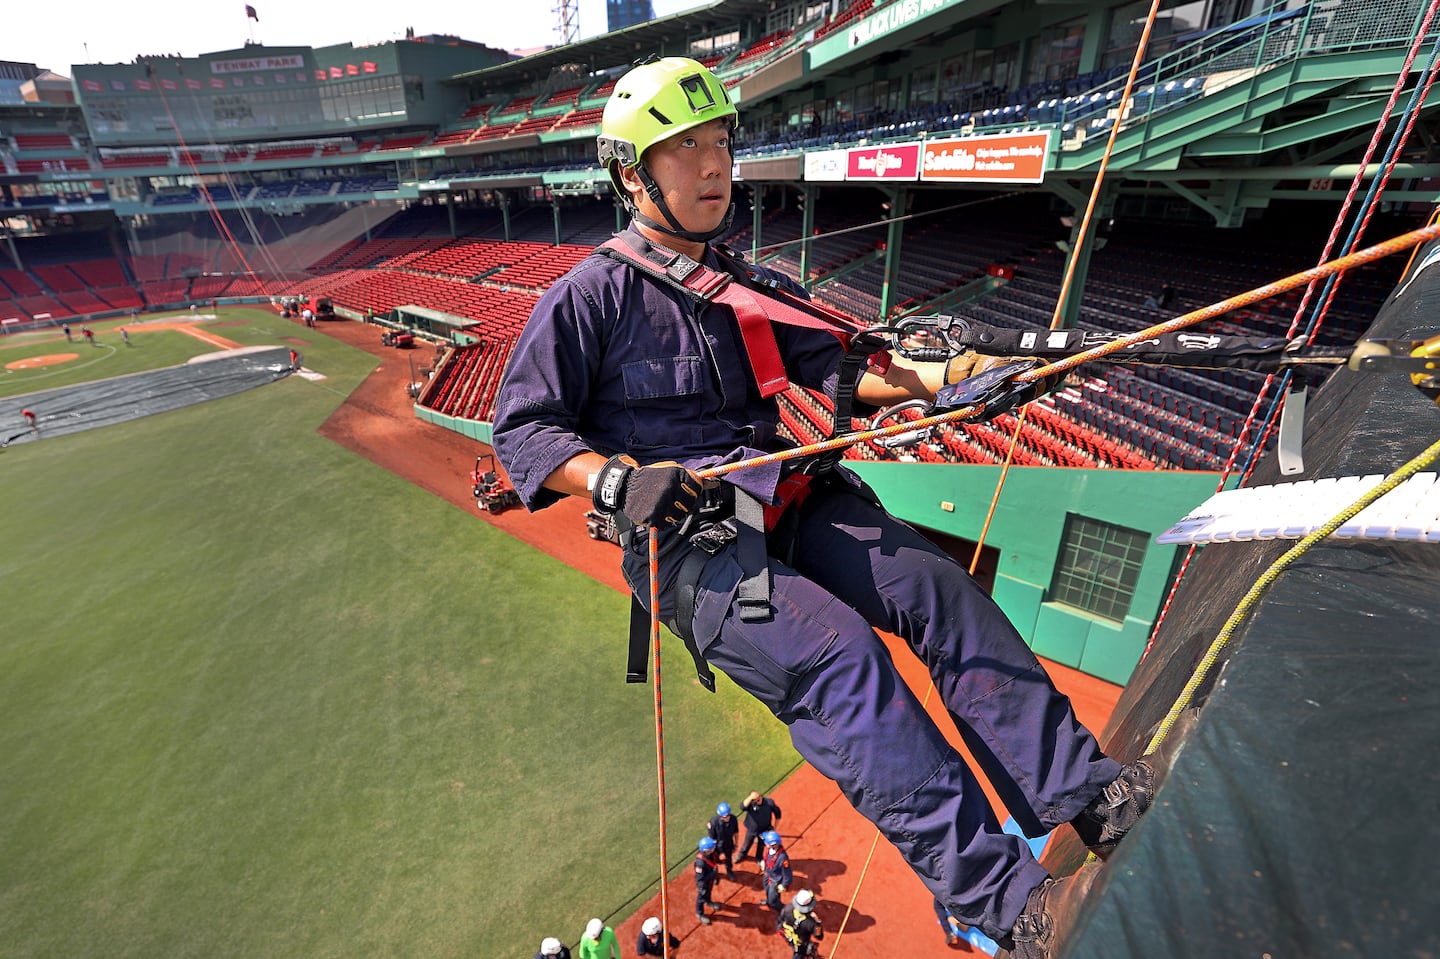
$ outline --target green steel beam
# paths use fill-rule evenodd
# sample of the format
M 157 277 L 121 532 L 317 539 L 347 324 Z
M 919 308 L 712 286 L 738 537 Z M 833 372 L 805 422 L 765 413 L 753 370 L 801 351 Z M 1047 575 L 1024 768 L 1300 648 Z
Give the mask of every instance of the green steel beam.
M 904 215 L 910 194 L 905 187 L 897 187 L 883 191 L 889 196 L 890 205 L 889 212 L 890 220 L 887 231 L 884 271 L 880 299 L 878 319 L 882 320 L 890 315 L 890 311 L 893 304 L 902 248 L 904 227 Z
M 1340 135 L 1357 128 L 1372 128 L 1384 112 L 1385 96 L 1359 101 L 1347 101 L 1340 108 L 1257 133 L 1238 133 L 1230 131 L 1202 139 L 1186 148 L 1186 157 L 1244 156 L 1262 154 Z

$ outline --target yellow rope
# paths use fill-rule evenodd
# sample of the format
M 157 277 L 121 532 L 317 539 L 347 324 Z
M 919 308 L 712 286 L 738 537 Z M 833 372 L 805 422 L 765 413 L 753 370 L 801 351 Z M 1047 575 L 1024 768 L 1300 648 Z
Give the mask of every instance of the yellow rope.
M 846 911 L 837 930 L 833 946 L 831 950 L 831 959 L 835 959 L 839 952 L 840 942 L 849 919 L 854 910 L 856 900 L 867 874 L 881 835 L 878 827 L 874 832 L 870 848 L 847 906 Z
M 1241 600 L 1209 648 L 1169 712 L 1162 721 L 1145 752 L 1149 754 L 1158 749 L 1183 712 L 1187 709 L 1237 629 L 1258 601 L 1283 571 L 1297 559 L 1364 509 L 1440 457 L 1439 440 L 1320 527 L 1306 536 L 1271 565 Z

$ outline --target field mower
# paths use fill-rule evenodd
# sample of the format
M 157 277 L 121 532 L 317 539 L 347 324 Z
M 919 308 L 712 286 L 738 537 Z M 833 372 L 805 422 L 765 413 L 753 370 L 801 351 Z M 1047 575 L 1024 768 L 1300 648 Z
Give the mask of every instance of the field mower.
M 472 491 L 476 499 L 478 508 L 493 514 L 497 514 L 522 505 L 519 495 L 508 482 L 500 477 L 496 469 L 493 454 L 482 454 L 477 456 L 475 468 L 471 475 Z
M 412 348 L 414 344 L 414 334 L 406 330 L 386 330 L 382 335 L 382 345 L 398 348 Z

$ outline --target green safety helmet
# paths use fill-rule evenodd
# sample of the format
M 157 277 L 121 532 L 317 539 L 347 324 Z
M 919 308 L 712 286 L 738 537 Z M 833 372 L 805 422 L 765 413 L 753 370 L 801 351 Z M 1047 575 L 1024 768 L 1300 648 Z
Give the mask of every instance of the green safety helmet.
M 711 71 L 696 60 L 680 57 L 666 57 L 643 63 L 630 70 L 620 78 L 604 108 L 600 134 L 597 138 L 599 163 L 608 170 L 619 188 L 617 165 L 634 168 L 649 147 L 676 134 L 720 118 L 727 118 L 733 127 L 737 120 L 737 111 L 722 83 Z
M 641 222 L 669 234 L 705 242 L 728 230 L 733 213 L 733 204 L 722 225 L 706 233 L 694 233 L 683 228 L 665 204 L 659 188 L 641 163 L 645 151 L 658 142 L 717 119 L 726 119 L 732 130 L 738 120 L 737 110 L 719 78 L 697 60 L 681 57 L 665 57 L 641 63 L 620 77 L 604 109 L 597 143 L 598 161 L 608 172 L 617 195 Z M 619 177 L 621 167 L 638 169 L 640 179 L 667 222 L 663 224 L 640 215 Z

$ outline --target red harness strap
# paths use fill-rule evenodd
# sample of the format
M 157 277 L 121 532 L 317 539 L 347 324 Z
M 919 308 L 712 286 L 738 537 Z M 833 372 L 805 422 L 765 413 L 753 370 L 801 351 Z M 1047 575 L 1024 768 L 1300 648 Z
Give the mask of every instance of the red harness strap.
M 773 505 L 763 505 L 764 528 L 768 531 L 774 530 L 785 512 L 792 507 L 799 508 L 809 496 L 811 483 L 814 477 L 808 474 L 795 472 L 788 475 L 778 483 L 775 493 L 777 502 Z
M 848 320 L 778 289 L 762 291 L 752 289 L 738 282 L 731 274 L 715 270 L 683 254 L 667 254 L 651 247 L 644 251 L 635 249 L 622 233 L 601 245 L 598 251 L 632 264 L 652 277 L 684 291 L 701 303 L 719 303 L 731 308 L 736 315 L 746 352 L 762 396 L 769 398 L 790 388 L 772 326 L 776 322 L 824 331 L 837 337 L 843 349 L 848 349 L 853 324 Z

